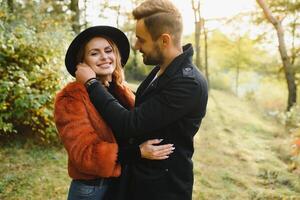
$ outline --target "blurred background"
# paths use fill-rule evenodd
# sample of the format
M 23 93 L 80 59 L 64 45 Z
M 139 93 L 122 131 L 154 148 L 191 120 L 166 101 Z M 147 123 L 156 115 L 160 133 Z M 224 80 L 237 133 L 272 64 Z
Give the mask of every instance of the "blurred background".
M 296 0 L 172 0 L 182 13 L 184 22 L 183 43 L 192 43 L 194 47 L 194 62 L 206 77 L 209 84 L 209 98 L 207 114 L 195 139 L 194 169 L 195 175 L 193 199 L 300 199 L 300 88 L 300 34 L 300 2 Z M 0 199 L 66 199 L 69 182 L 66 153 L 59 140 L 53 120 L 53 104 L 56 93 L 73 79 L 67 72 L 64 65 L 65 52 L 72 39 L 82 30 L 93 25 L 113 25 L 124 31 L 133 46 L 135 39 L 135 21 L 130 13 L 142 0 L 0 0 L 0 166 Z M 153 67 L 144 65 L 140 53 L 132 48 L 129 61 L 125 68 L 126 79 L 134 91 Z

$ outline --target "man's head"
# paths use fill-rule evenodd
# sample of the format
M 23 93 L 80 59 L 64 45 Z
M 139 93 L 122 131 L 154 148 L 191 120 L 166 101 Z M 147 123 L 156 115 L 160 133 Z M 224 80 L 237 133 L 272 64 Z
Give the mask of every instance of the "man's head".
M 136 49 L 143 53 L 143 59 L 145 64 L 155 65 L 156 64 L 161 64 L 164 60 L 164 55 L 165 49 L 175 48 L 179 49 L 181 48 L 182 22 L 182 18 L 180 13 L 173 3 L 168 0 L 147 0 L 140 5 L 132 11 L 134 17 L 137 21 L 136 27 L 136 31 L 137 41 L 135 45 Z

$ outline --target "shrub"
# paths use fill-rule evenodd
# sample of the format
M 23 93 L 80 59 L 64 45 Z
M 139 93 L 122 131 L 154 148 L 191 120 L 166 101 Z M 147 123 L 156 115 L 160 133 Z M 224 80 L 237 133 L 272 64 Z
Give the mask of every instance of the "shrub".
M 141 81 L 143 81 L 146 77 L 148 74 L 153 68 L 152 66 L 148 66 L 144 65 L 140 57 L 136 60 L 136 62 L 135 64 L 134 57 L 135 56 L 130 56 L 130 57 L 124 69 L 125 73 L 126 80 Z M 131 53 L 134 54 L 134 53 L 135 52 Z
M 49 26 L 43 26 L 45 20 L 52 20 L 50 16 L 41 13 L 37 14 L 39 10 L 31 10 L 30 20 L 26 19 L 26 13 L 18 14 L 11 14 L 6 11 L 5 6 L 0 9 L 0 135 L 30 134 L 42 141 L 47 142 L 55 141 L 57 137 L 52 117 L 53 113 L 53 99 L 56 92 L 61 86 L 64 79 L 61 79 L 63 62 L 63 56 L 65 51 L 66 43 L 70 38 L 70 32 L 64 24 L 55 23 Z

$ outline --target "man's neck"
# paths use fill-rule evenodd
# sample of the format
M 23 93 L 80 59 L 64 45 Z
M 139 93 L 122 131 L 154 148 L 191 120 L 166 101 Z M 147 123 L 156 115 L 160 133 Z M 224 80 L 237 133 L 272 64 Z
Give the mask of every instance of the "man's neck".
M 181 54 L 182 54 L 183 50 L 181 48 L 179 49 L 173 49 L 169 51 L 167 55 L 165 55 L 164 60 L 164 62 L 160 65 L 160 69 L 157 74 L 157 76 L 159 76 L 163 74 L 169 65 L 175 58 Z

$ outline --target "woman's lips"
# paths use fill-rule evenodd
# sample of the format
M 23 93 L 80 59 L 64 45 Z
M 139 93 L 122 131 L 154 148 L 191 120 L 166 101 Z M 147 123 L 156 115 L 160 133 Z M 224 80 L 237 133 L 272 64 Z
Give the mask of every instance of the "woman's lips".
M 111 67 L 111 63 L 101 63 L 103 64 L 98 64 L 97 67 L 104 68 L 110 68 Z

